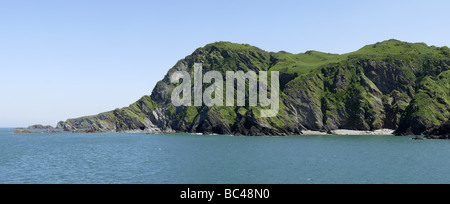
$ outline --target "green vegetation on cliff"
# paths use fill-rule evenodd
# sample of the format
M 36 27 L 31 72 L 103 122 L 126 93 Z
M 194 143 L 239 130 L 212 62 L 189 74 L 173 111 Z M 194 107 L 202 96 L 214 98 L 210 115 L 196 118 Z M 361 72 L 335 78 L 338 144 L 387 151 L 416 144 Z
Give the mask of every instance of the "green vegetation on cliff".
M 198 49 L 184 59 L 180 60 L 156 86 L 150 96 L 145 96 L 130 106 L 100 115 L 70 120 L 65 123 L 75 127 L 90 127 L 97 131 L 131 131 L 135 130 L 193 132 L 247 135 L 282 135 L 299 134 L 304 129 L 328 131 L 340 128 L 364 130 L 374 130 L 384 128 L 396 129 L 398 134 L 421 134 L 428 129 L 442 124 L 450 119 L 450 49 L 446 47 L 427 46 L 423 43 L 409 43 L 396 40 L 389 40 L 364 47 L 357 51 L 341 55 L 310 51 L 305 53 L 293 54 L 286 52 L 267 52 L 251 45 L 226 42 L 217 42 Z M 186 71 L 192 75 L 194 63 L 203 63 L 203 73 L 213 70 L 218 71 L 224 75 L 226 71 L 280 71 L 280 113 L 274 118 L 259 118 L 260 110 L 267 107 L 234 106 L 230 107 L 174 107 L 171 103 L 170 95 L 176 84 L 170 84 L 169 76 L 176 71 Z M 245 99 L 248 103 L 248 90 Z

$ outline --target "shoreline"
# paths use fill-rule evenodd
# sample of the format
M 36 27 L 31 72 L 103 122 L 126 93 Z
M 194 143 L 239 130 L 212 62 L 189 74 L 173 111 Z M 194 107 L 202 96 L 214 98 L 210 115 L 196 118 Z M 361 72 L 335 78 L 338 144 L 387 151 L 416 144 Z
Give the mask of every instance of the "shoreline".
M 381 129 L 373 131 L 352 130 L 344 129 L 337 129 L 339 130 L 333 130 L 328 132 L 314 131 L 308 130 L 302 131 L 303 134 L 301 135 L 394 135 L 395 130 L 389 129 Z
M 371 131 L 356 130 L 342 129 L 339 129 L 326 132 L 322 131 L 304 130 L 301 135 L 312 135 L 310 136 L 319 135 L 375 135 L 394 135 L 395 130 L 389 129 L 382 129 Z M 176 133 L 176 131 L 159 131 L 155 129 L 149 130 L 132 130 L 120 132 L 106 131 L 98 131 L 98 132 L 86 130 L 66 131 L 53 129 L 51 130 L 36 132 L 32 133 L 122 133 L 135 134 L 141 133 L 150 134 L 165 134 Z M 17 129 L 12 133 L 31 133 L 26 131 L 29 129 Z M 192 134 L 204 135 L 205 134 L 199 133 L 189 133 Z M 218 134 L 213 134 L 216 135 Z

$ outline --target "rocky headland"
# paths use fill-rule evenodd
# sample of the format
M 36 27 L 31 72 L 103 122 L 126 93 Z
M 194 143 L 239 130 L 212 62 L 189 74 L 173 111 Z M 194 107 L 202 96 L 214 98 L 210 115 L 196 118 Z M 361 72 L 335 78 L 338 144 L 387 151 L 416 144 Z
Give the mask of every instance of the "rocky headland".
M 427 135 L 431 138 L 443 136 L 448 138 L 448 123 L 450 116 L 450 48 L 430 46 L 423 43 L 409 43 L 396 40 L 389 40 L 364 47 L 354 52 L 340 55 L 313 51 L 297 54 L 285 52 L 267 52 L 251 45 L 222 42 L 213 43 L 197 49 L 190 55 L 178 61 L 158 83 L 149 96 L 145 96 L 129 106 L 93 116 L 83 117 L 60 122 L 56 127 L 71 132 L 81 130 L 87 132 L 145 132 L 149 133 L 182 132 L 210 134 L 250 135 L 254 136 L 271 135 L 283 136 L 303 134 L 310 131 L 339 134 L 339 130 L 357 131 L 361 134 L 378 131 L 383 134 L 412 135 Z M 192 75 L 194 71 L 194 63 L 202 63 L 204 73 L 213 70 L 225 75 L 225 71 L 256 71 L 280 71 L 280 109 L 277 117 L 263 118 L 258 113 L 265 107 L 239 106 L 186 106 L 175 107 L 171 100 L 171 93 L 178 84 L 170 84 L 170 75 L 177 71 L 186 71 Z M 209 84 L 203 84 L 203 89 L 207 88 Z
M 45 126 L 41 124 L 36 124 L 38 125 L 32 125 L 27 128 L 27 129 L 36 130 L 43 130 L 48 129 L 46 130 L 55 129 L 54 127 L 49 125 L 45 125 Z

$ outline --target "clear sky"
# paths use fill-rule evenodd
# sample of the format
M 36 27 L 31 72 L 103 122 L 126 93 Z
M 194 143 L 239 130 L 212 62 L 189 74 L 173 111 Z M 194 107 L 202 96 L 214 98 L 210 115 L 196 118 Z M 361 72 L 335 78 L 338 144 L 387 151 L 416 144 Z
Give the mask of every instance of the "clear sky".
M 312 0 L 307 1 L 263 0 L 229 0 L 225 1 L 207 0 L 178 0 L 35 0 L 0 0 L 0 127 L 15 127 L 42 123 L 55 126 L 58 121 L 82 116 L 91 115 L 127 106 L 145 95 L 149 95 L 155 85 L 177 61 L 192 53 L 195 49 L 216 41 L 229 41 L 239 43 L 247 43 L 268 51 L 285 51 L 297 53 L 313 50 L 341 54 L 355 51 L 365 45 L 393 38 L 410 42 L 424 42 L 429 45 L 450 46 L 449 1 L 418 0 L 398 1 L 394 0 L 358 1 L 342 0 L 338 1 Z

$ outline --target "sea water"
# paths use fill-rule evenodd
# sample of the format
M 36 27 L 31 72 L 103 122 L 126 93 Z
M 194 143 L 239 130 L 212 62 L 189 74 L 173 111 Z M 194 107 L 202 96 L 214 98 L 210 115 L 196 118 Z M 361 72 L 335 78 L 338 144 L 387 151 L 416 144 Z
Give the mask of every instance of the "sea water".
M 168 134 L 133 134 L 111 133 L 90 134 L 62 133 L 13 134 L 14 129 L 0 129 L 0 183 L 93 183 L 108 184 L 112 183 L 185 184 L 286 184 L 383 183 L 450 183 L 450 175 L 447 171 L 450 167 L 450 140 L 413 140 L 409 137 L 383 136 L 333 136 L 329 135 L 277 137 L 239 137 L 224 135 Z

